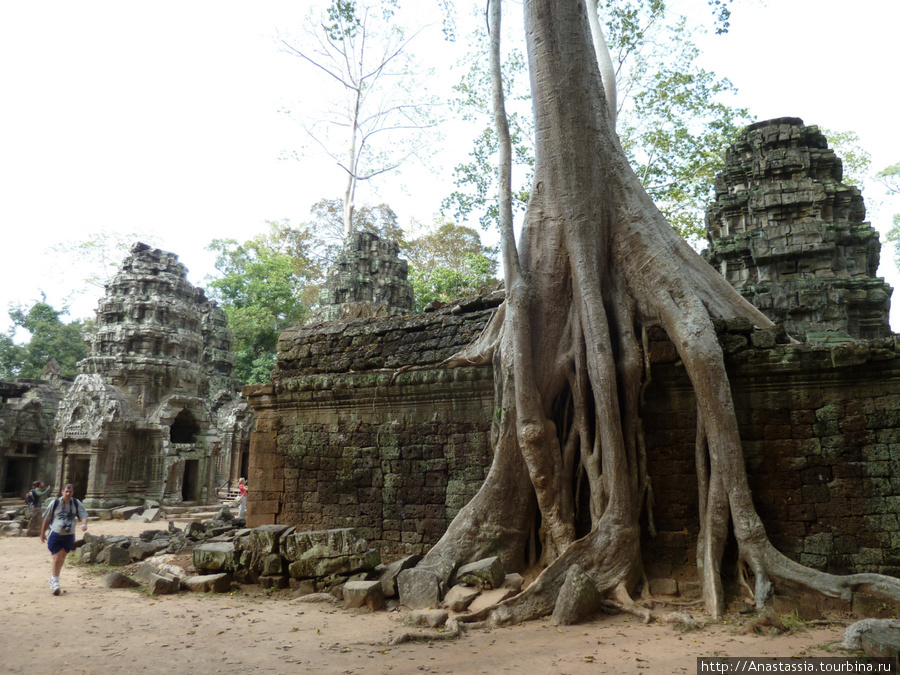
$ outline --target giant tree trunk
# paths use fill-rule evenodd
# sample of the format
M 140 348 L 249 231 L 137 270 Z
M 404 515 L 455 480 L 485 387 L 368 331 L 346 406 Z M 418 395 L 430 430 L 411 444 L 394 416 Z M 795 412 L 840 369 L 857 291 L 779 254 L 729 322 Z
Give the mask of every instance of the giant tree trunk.
M 719 568 L 730 521 L 743 561 L 755 577 L 757 606 L 764 605 L 773 581 L 786 580 L 844 598 L 859 587 L 900 599 L 898 580 L 878 575 L 832 576 L 804 568 L 773 549 L 752 503 L 722 351 L 711 319 L 743 316 L 762 328 L 772 323 L 738 293 L 676 234 L 646 194 L 621 150 L 606 103 L 589 31 L 584 0 L 524 0 L 536 126 L 535 181 L 518 249 L 518 269 L 507 273 L 507 301 L 485 334 L 464 359 L 493 357 L 497 368 L 499 421 L 492 468 L 479 494 L 466 506 L 422 563 L 446 580 L 458 565 L 496 553 L 513 569 L 525 567 L 538 507 L 541 575 L 526 591 L 492 609 L 494 622 L 518 621 L 551 613 L 567 569 L 576 562 L 588 572 L 601 592 L 632 592 L 642 577 L 639 516 L 648 491 L 640 413 L 640 392 L 648 374 L 645 339 L 647 326 L 662 325 L 675 345 L 695 390 L 698 408 L 698 470 L 701 523 L 697 559 L 707 610 L 717 616 L 725 610 Z M 576 540 L 577 493 L 589 490 L 590 531 Z

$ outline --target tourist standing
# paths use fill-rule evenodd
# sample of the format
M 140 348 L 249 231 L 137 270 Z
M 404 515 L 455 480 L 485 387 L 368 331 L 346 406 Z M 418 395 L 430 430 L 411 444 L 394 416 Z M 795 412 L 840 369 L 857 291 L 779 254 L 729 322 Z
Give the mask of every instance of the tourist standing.
M 74 488 L 73 484 L 67 484 L 62 492 L 62 496 L 55 499 L 48 505 L 41 528 L 41 542 L 47 542 L 48 548 L 51 554 L 51 575 L 49 581 L 50 588 L 54 595 L 60 595 L 59 576 L 67 555 L 75 548 L 75 529 L 77 520 L 82 520 L 81 530 L 85 533 L 87 529 L 88 515 L 82 503 L 74 497 Z M 48 527 L 50 531 L 49 539 L 47 535 Z
M 41 481 L 37 481 L 32 489 L 32 493 L 34 498 L 33 506 L 36 508 L 42 507 L 45 498 L 49 493 L 52 486 L 47 486 Z
M 248 497 L 248 489 L 245 478 L 239 478 L 239 508 L 237 517 L 240 519 L 246 519 L 246 509 Z

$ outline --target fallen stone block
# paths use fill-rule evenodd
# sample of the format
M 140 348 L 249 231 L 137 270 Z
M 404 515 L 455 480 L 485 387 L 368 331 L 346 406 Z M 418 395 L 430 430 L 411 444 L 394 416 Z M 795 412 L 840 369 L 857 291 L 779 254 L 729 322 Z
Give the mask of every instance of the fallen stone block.
M 117 546 L 108 546 L 99 552 L 96 559 L 97 563 L 113 566 L 120 566 L 130 564 L 132 560 L 128 550 Z
M 168 545 L 168 541 L 157 540 L 148 542 L 137 540 L 128 547 L 128 552 L 131 559 L 136 561 L 143 560 L 152 556 L 158 552 L 165 549 Z
M 336 529 L 305 532 L 293 532 L 283 536 L 281 542 L 283 555 L 289 560 L 293 561 L 312 558 L 333 558 L 365 555 L 369 549 L 368 543 L 352 528 L 340 528 Z
M 143 506 L 122 506 L 111 510 L 111 515 L 114 520 L 125 520 L 129 519 L 136 514 L 140 514 L 143 510 Z
M 25 534 L 25 536 L 34 537 L 40 536 L 43 519 L 43 509 L 36 508 L 28 522 Z
M 283 573 L 284 565 L 284 560 L 279 554 L 269 554 L 262 557 L 259 561 L 259 573 L 265 576 L 280 575 Z
M 675 579 L 667 578 L 656 578 L 649 580 L 650 591 L 651 595 L 666 595 L 673 596 L 678 594 L 678 584 Z
M 506 575 L 501 586 L 504 588 L 511 588 L 517 592 L 520 591 L 524 583 L 524 577 L 517 573 L 512 573 Z
M 80 549 L 80 562 L 87 564 L 92 564 L 96 563 L 96 559 L 98 552 L 98 548 L 97 544 L 87 543 Z
M 200 593 L 225 593 L 230 590 L 232 581 L 231 575 L 224 573 L 186 577 L 180 581 L 181 586 L 188 591 Z
M 322 549 L 314 548 L 307 551 L 304 555 L 308 557 L 290 563 L 288 567 L 290 576 L 297 578 L 314 578 L 323 577 L 335 574 L 351 574 L 361 571 L 374 570 L 380 563 L 380 555 L 376 549 L 370 549 L 361 555 L 352 555 L 333 557 L 319 556 L 323 553 Z
M 281 541 L 283 537 L 293 531 L 293 527 L 285 525 L 271 524 L 259 526 L 251 530 L 246 546 L 247 549 L 259 554 L 277 554 L 281 552 Z
M 103 576 L 101 581 L 104 586 L 110 588 L 132 588 L 140 586 L 138 582 L 130 578 L 121 572 L 113 571 Z
M 300 580 L 292 578 L 289 578 L 289 584 L 291 589 L 295 591 L 294 597 L 300 597 L 306 595 L 312 594 L 317 592 L 317 588 L 314 580 L 310 579 L 306 579 Z
M 496 604 L 517 594 L 516 590 L 501 587 L 497 589 L 483 591 L 469 604 L 468 611 L 475 613 L 486 607 Z
M 216 542 L 214 543 L 204 543 L 194 547 L 192 554 L 192 562 L 197 570 L 203 570 L 211 572 L 223 572 L 232 571 L 235 567 L 235 552 L 233 542 Z
M 161 538 L 169 538 L 171 535 L 169 531 L 165 530 L 154 530 L 143 530 L 138 537 L 141 541 L 145 542 L 149 542 Z
M 155 565 L 145 561 L 134 574 L 135 578 L 140 582 L 144 584 L 149 584 L 150 577 L 160 572 L 160 568 Z
M 396 578 L 403 570 L 412 568 L 422 559 L 422 555 L 411 555 L 378 567 L 377 566 L 376 571 L 379 575 L 385 597 L 389 598 L 397 596 L 397 585 Z
M 457 584 L 450 589 L 444 598 L 443 605 L 452 611 L 458 613 L 466 611 L 478 595 L 480 591 L 476 588 L 462 584 Z
M 456 581 L 483 590 L 487 590 L 499 588 L 505 579 L 506 573 L 498 557 L 494 556 L 461 566 L 456 573 Z
M 25 531 L 17 521 L 10 522 L 4 523 L 0 526 L 0 534 L 7 536 L 19 536 Z
M 187 523 L 184 530 L 186 536 L 193 539 L 201 539 L 205 537 L 206 531 L 206 526 L 202 523 L 194 521 Z
M 372 581 L 348 581 L 343 586 L 343 598 L 346 603 L 348 608 L 360 608 L 365 606 L 371 611 L 378 611 L 384 609 L 385 605 L 385 599 L 380 580 Z
M 140 513 L 136 513 L 130 516 L 129 520 L 132 521 L 148 523 L 154 522 L 160 518 L 160 511 L 157 507 L 156 509 L 147 509 Z
M 213 519 L 218 520 L 229 522 L 234 521 L 234 516 L 231 511 L 227 506 L 223 506 L 217 513 Z
M 273 575 L 260 575 L 257 580 L 257 582 L 262 588 L 284 589 L 289 587 L 289 577 L 279 574 L 275 574 Z
M 440 589 L 440 580 L 436 573 L 426 569 L 412 568 L 401 571 L 397 578 L 397 587 L 401 604 L 412 609 L 423 609 L 436 607 L 439 603 L 441 598 Z
M 179 581 L 164 574 L 152 574 L 149 580 L 148 589 L 151 593 L 158 595 L 165 595 L 177 593 L 179 589 Z
M 568 568 L 565 579 L 559 592 L 551 619 L 552 625 L 569 625 L 579 623 L 589 618 L 599 609 L 602 602 L 602 597 L 596 586 L 584 570 L 578 564 L 574 564 Z

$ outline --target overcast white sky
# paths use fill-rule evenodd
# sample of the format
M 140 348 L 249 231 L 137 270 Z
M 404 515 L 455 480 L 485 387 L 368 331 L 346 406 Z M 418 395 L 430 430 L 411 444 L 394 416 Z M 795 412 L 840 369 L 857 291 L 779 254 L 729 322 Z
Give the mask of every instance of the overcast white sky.
M 148 233 L 148 243 L 177 253 L 197 285 L 211 269 L 211 255 L 203 249 L 214 237 L 248 238 L 265 229 L 265 220 L 304 220 L 313 202 L 342 194 L 342 173 L 318 157 L 299 162 L 278 160 L 282 153 L 296 148 L 301 137 L 295 122 L 278 111 L 284 104 L 315 96 L 297 60 L 277 50 L 277 32 L 297 31 L 310 3 L 272 0 L 257 3 L 211 0 L 136 2 L 8 2 L 0 3 L 0 331 L 7 327 L 6 308 L 9 302 L 31 304 L 44 291 L 56 307 L 82 282 L 83 273 L 47 251 L 50 246 L 99 231 Z M 729 35 L 703 41 L 707 65 L 739 88 L 738 102 L 760 119 L 791 115 L 830 129 L 856 131 L 878 169 L 900 160 L 897 129 L 896 28 L 900 23 L 900 3 L 890 0 L 767 0 L 738 0 Z M 451 168 L 468 152 L 468 139 L 453 141 L 438 159 L 444 171 L 430 176 L 419 169 L 381 185 L 380 194 L 361 193 L 360 201 L 387 200 L 402 217 L 429 221 L 449 189 Z M 866 191 L 872 223 L 884 233 L 898 204 L 872 210 L 871 203 L 882 195 Z M 73 316 L 90 316 L 100 292 L 72 302 Z M 889 247 L 883 248 L 881 274 L 900 285 Z M 433 56 L 445 49 L 436 31 L 425 42 Z M 520 22 L 519 4 L 509 3 L 506 22 Z M 460 11 L 469 12 L 470 0 L 455 0 Z M 436 83 L 448 88 L 455 82 L 447 75 Z M 893 314 L 900 310 L 899 292 Z

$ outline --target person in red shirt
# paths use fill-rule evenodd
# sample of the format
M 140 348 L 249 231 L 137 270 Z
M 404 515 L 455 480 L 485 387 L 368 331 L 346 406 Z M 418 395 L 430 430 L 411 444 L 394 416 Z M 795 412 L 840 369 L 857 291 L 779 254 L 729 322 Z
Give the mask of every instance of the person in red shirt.
M 239 491 L 239 508 L 237 517 L 240 519 L 246 519 L 246 510 L 248 495 L 248 489 L 245 478 L 240 478 L 238 487 Z

